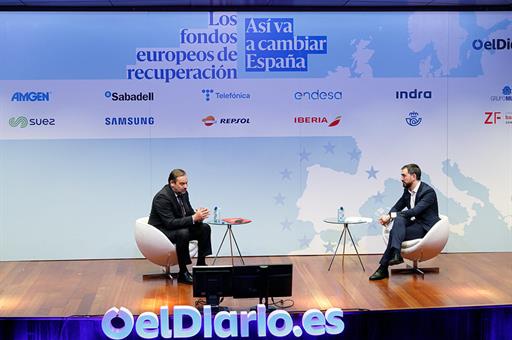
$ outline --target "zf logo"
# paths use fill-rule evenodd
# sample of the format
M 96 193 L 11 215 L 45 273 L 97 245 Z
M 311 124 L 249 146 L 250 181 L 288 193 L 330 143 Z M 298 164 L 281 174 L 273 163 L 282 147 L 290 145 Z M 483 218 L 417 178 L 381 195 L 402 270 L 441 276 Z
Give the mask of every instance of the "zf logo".
M 492 125 L 497 124 L 497 120 L 501 120 L 501 112 L 485 112 L 485 117 L 484 124 L 488 125 Z

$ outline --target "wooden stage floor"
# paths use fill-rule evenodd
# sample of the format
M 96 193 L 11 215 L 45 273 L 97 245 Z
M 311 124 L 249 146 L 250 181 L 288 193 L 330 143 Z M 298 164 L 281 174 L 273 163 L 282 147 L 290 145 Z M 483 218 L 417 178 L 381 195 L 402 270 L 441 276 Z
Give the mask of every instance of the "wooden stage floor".
M 428 266 L 440 266 L 440 274 L 426 274 L 424 281 L 420 276 L 406 275 L 393 275 L 388 279 L 376 282 L 369 281 L 368 277 L 376 268 L 380 255 L 362 255 L 367 272 L 363 272 L 355 254 L 346 256 L 343 269 L 341 257 L 337 257 L 330 272 L 326 271 L 332 256 L 305 256 L 245 257 L 247 264 L 265 264 L 294 263 L 292 307 L 286 309 L 291 312 L 300 312 L 312 308 L 324 310 L 334 306 L 346 310 L 384 310 L 420 308 L 494 305 L 512 305 L 512 253 L 465 253 L 461 254 L 443 254 L 424 264 Z M 110 308 L 124 306 L 135 315 L 148 311 L 159 313 L 160 306 L 167 304 L 172 312 L 172 305 L 194 305 L 196 300 L 192 295 L 192 287 L 163 279 L 142 280 L 142 274 L 158 272 L 160 268 L 143 259 L 122 259 L 116 260 L 47 261 L 0 262 L 0 317 L 57 317 L 102 315 Z M 236 299 L 226 298 L 222 304 L 236 310 L 242 310 L 257 303 L 257 299 Z M 230 258 L 222 258 L 215 264 L 231 264 Z

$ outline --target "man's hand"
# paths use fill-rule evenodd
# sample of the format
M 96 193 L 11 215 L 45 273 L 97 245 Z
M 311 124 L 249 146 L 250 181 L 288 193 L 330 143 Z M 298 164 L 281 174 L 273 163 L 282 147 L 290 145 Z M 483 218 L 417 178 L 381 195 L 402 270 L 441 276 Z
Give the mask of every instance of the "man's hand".
M 391 219 L 390 215 L 389 214 L 385 214 L 385 215 L 380 216 L 379 221 L 380 224 L 384 226 L 386 226 L 390 223 Z
M 206 208 L 198 208 L 200 209 L 196 209 L 196 211 L 194 215 L 193 214 L 193 219 L 194 223 L 201 222 L 205 220 L 209 215 L 210 211 Z

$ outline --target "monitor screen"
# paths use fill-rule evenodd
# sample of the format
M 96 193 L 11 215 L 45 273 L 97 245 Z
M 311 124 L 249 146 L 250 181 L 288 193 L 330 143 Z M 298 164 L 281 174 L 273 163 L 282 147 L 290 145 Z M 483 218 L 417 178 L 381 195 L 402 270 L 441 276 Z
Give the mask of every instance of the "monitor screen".
M 234 298 L 250 298 L 273 297 L 284 297 L 292 295 L 293 264 L 275 264 L 273 265 L 257 265 L 237 266 L 233 267 L 232 293 Z
M 193 297 L 221 297 L 232 296 L 232 278 L 233 266 L 195 266 L 193 269 Z

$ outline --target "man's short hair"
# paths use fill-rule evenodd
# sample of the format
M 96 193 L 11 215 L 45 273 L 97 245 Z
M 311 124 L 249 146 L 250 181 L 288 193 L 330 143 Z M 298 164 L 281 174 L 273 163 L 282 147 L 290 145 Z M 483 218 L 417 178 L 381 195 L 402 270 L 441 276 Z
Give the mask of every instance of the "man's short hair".
M 416 164 L 412 163 L 410 164 L 405 165 L 400 169 L 407 169 L 409 174 L 415 174 L 417 180 L 421 180 L 421 170 L 419 166 Z
M 172 180 L 173 181 L 175 182 L 177 178 L 182 176 L 186 175 L 186 174 L 185 170 L 181 169 L 173 169 L 170 173 L 168 178 L 168 182 L 169 184 Z

